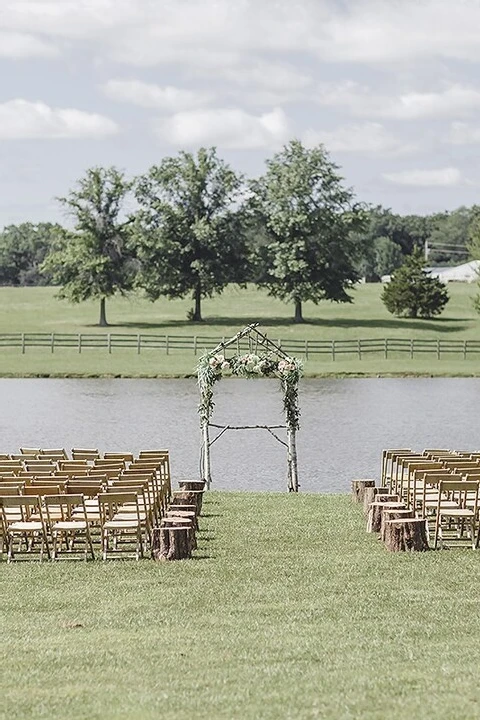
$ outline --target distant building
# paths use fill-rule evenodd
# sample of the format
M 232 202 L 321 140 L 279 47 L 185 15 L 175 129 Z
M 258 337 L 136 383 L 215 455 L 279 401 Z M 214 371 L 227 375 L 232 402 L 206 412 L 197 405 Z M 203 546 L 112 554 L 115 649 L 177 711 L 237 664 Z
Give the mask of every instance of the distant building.
M 424 268 L 432 277 L 436 277 L 446 284 L 450 282 L 464 282 L 471 283 L 480 280 L 480 261 L 475 260 L 453 267 L 436 267 Z M 391 275 L 385 275 L 381 277 L 381 283 L 388 283 L 391 279 Z

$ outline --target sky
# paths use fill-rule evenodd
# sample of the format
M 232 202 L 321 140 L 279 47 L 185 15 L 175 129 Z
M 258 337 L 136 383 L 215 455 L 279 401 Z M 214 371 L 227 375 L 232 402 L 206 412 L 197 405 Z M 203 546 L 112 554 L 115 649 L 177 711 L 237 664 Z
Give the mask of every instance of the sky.
M 116 165 L 133 178 L 169 155 L 215 145 L 223 159 L 250 178 L 263 173 L 265 161 L 294 136 L 310 147 L 322 142 L 359 201 L 391 207 L 394 212 L 425 214 L 480 202 L 480 0 L 208 0 L 0 0 L 0 226 L 21 222 L 62 221 L 62 208 L 55 198 L 66 195 L 88 167 Z

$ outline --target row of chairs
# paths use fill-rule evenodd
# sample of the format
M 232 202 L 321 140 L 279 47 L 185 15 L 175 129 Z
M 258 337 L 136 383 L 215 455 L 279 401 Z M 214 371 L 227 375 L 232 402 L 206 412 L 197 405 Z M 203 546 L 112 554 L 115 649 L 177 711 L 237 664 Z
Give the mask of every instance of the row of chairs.
M 435 549 L 447 539 L 451 540 L 455 538 L 463 541 L 466 536 L 474 550 L 480 546 L 480 452 L 456 451 L 448 449 L 426 449 L 421 452 L 415 452 L 410 449 L 391 449 L 383 451 L 382 460 L 382 485 L 388 487 L 391 494 L 398 496 L 408 509 L 412 509 L 417 517 L 426 517 L 429 535 L 433 537 L 433 545 Z
M 144 451 L 139 457 L 128 460 L 128 467 L 123 460 L 114 468 L 103 468 L 101 472 L 93 470 L 83 475 L 64 473 L 64 469 L 57 463 L 48 473 L 37 475 L 24 469 L 16 474 L 3 474 L 0 478 L 0 504 L 2 516 L 2 552 L 6 545 L 8 562 L 13 559 L 15 542 L 18 541 L 19 550 L 33 551 L 36 540 L 40 541 L 40 559 L 44 553 L 55 558 L 63 549 L 72 553 L 78 537 L 83 535 L 85 557 L 94 555 L 92 538 L 100 538 L 102 556 L 106 559 L 110 550 L 118 550 L 121 544 L 134 542 L 135 558 L 143 557 L 145 547 L 151 540 L 152 527 L 158 523 L 166 509 L 171 493 L 169 457 L 166 451 Z

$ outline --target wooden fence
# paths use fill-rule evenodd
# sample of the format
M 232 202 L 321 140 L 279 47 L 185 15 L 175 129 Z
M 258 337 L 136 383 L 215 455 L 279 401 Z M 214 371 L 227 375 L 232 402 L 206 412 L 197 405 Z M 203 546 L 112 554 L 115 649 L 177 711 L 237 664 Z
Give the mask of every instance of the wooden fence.
M 122 349 L 132 349 L 138 354 L 152 350 L 159 351 L 167 355 L 189 352 L 196 356 L 212 349 L 225 339 L 218 336 L 151 334 L 93 333 L 89 334 L 43 333 L 9 333 L 0 335 L 0 350 L 6 348 L 18 348 L 23 355 L 31 348 L 42 348 L 52 353 L 63 348 L 68 348 L 80 353 L 93 349 L 100 349 L 110 353 Z M 418 339 L 384 338 L 349 340 L 310 340 L 280 339 L 274 338 L 284 351 L 292 355 L 308 358 L 322 358 L 334 360 L 350 356 L 360 359 L 372 355 L 381 356 L 386 359 L 402 356 L 413 358 L 427 354 L 438 359 L 454 354 L 465 359 L 480 354 L 480 340 Z M 237 352 L 260 352 L 261 348 L 251 341 L 239 341 Z

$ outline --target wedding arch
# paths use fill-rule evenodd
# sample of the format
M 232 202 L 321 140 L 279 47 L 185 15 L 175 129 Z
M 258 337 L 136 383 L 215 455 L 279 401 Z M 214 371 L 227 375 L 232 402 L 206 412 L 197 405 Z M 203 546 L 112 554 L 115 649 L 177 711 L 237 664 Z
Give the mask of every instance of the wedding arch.
M 206 482 L 207 489 L 211 484 L 211 446 L 226 432 L 230 430 L 264 429 L 287 449 L 287 473 L 288 491 L 297 493 L 299 488 L 296 437 L 299 426 L 298 384 L 302 373 L 302 361 L 285 353 L 280 346 L 258 330 L 259 323 L 252 323 L 231 338 L 222 342 L 213 349 L 202 356 L 197 365 L 197 375 L 200 394 L 200 402 L 199 409 L 202 440 L 200 467 L 202 479 Z M 285 425 L 247 425 L 243 426 L 219 425 L 211 422 L 214 407 L 213 392 L 216 383 L 223 377 L 229 375 L 250 379 L 262 377 L 279 379 L 283 393 L 283 404 L 285 419 Z M 278 436 L 277 430 L 286 430 L 286 442 Z M 210 439 L 210 431 L 213 427 L 218 432 L 214 438 Z

